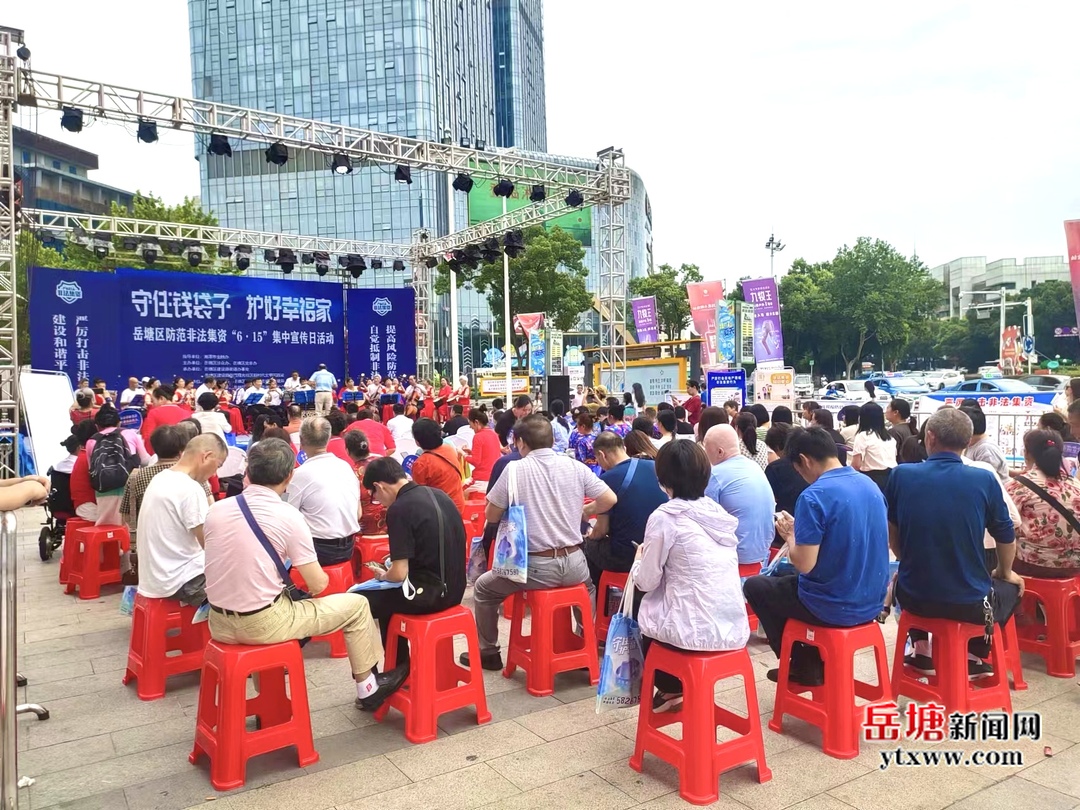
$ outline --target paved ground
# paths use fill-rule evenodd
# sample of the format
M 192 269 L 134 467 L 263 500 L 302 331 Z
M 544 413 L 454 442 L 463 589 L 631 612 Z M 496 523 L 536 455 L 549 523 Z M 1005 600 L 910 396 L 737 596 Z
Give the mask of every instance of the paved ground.
M 53 716 L 43 723 L 28 715 L 19 719 L 20 772 L 37 780 L 22 796 L 22 807 L 91 810 L 178 810 L 212 805 L 217 810 L 361 810 L 490 808 L 623 810 L 689 807 L 678 798 L 676 771 L 648 756 L 644 775 L 628 768 L 636 722 L 636 709 L 594 714 L 594 690 L 578 675 L 560 676 L 555 697 L 537 698 L 526 694 L 522 672 L 509 681 L 497 673 L 485 673 L 492 723 L 479 728 L 468 711 L 444 717 L 439 740 L 417 747 L 404 740 L 401 717 L 393 712 L 383 725 L 353 708 L 355 693 L 345 660 L 329 660 L 318 644 L 306 648 L 306 672 L 319 764 L 300 770 L 291 751 L 267 755 L 250 763 L 245 790 L 215 795 L 205 765 L 189 765 L 198 687 L 196 675 L 172 679 L 165 699 L 144 704 L 122 683 L 131 620 L 118 612 L 119 596 L 115 589 L 92 603 L 65 596 L 57 582 L 57 562 L 40 563 L 36 549 L 38 510 L 20 513 L 19 628 L 20 670 L 31 680 L 19 698 L 45 704 Z M 937 748 L 1020 750 L 1024 767 L 893 767 L 882 772 L 880 752 L 897 745 L 866 745 L 856 760 L 840 761 L 822 755 L 818 731 L 788 718 L 783 736 L 765 729 L 765 745 L 773 780 L 759 786 L 749 765 L 721 777 L 718 807 L 727 810 L 851 810 L 936 810 L 940 808 L 1072 810 L 1080 807 L 1080 698 L 1075 679 L 1049 679 L 1040 660 L 1024 656 L 1029 691 L 1014 693 L 1015 708 L 1042 712 L 1043 740 L 1002 743 L 942 743 Z M 772 711 L 774 686 L 764 678 L 776 659 L 760 639 L 752 641 L 761 713 Z M 741 684 L 734 680 L 718 693 L 720 701 L 744 709 Z M 885 632 L 890 649 L 897 625 L 889 622 Z

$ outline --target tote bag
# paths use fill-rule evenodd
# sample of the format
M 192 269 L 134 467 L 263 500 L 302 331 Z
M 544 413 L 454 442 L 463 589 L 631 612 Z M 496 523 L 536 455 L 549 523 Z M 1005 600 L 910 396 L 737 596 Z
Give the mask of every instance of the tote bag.
M 629 707 L 640 704 L 644 661 L 639 624 L 632 617 L 634 584 L 632 572 L 627 581 L 619 611 L 611 618 L 600 671 L 596 708 L 597 715 L 606 710 Z
M 512 462 L 507 469 L 509 506 L 500 523 L 494 542 L 494 558 L 491 570 L 497 575 L 518 583 L 526 583 L 527 577 L 528 551 L 526 514 L 524 505 L 517 501 L 516 480 L 516 469 L 518 462 Z

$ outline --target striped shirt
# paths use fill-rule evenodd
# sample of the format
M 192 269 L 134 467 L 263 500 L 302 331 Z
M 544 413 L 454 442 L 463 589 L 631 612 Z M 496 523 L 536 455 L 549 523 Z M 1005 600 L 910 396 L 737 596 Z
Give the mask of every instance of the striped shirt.
M 549 448 L 530 451 L 524 459 L 511 463 L 488 493 L 488 501 L 505 511 L 510 505 L 509 483 L 514 478 L 516 492 L 514 502 L 525 506 L 529 550 L 533 551 L 576 546 L 582 544 L 581 523 L 585 497 L 595 499 L 611 490 L 589 468 L 566 456 L 557 454 Z

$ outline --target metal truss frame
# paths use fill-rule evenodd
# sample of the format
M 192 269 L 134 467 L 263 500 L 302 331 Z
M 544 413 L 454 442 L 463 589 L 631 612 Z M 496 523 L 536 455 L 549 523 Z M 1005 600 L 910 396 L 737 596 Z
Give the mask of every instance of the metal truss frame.
M 599 154 L 608 169 L 606 174 L 611 187 L 605 197 L 606 201 L 597 207 L 599 244 L 599 288 L 600 332 L 599 349 L 601 372 L 610 391 L 619 391 L 625 387 L 626 359 L 626 344 L 625 340 L 627 289 L 625 205 L 620 202 L 624 193 L 629 194 L 629 177 L 625 191 L 617 186 L 626 174 L 623 151 L 610 148 Z
M 17 300 L 16 277 L 15 205 L 13 121 L 16 86 L 16 63 L 15 48 L 19 41 L 11 30 L 0 30 L 0 478 L 18 477 L 18 459 L 17 442 L 19 419 L 17 380 L 18 374 Z

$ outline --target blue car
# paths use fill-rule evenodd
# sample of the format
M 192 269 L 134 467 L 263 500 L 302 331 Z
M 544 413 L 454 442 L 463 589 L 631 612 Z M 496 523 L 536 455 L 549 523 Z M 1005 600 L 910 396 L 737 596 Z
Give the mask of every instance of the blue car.
M 1030 394 L 1037 393 L 1039 389 L 1018 380 L 1001 378 L 985 378 L 981 379 L 968 381 L 943 389 L 936 393 L 943 394 L 965 393 Z
M 870 377 L 869 381 L 878 389 L 887 393 L 892 397 L 897 397 L 907 399 L 913 399 L 929 393 L 929 387 L 914 380 L 903 376 L 888 376 L 880 375 Z

